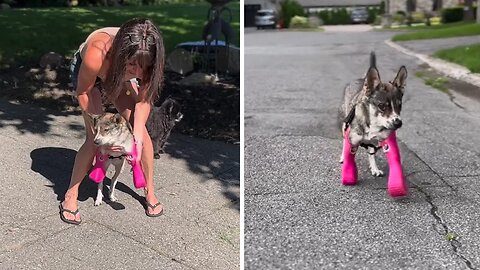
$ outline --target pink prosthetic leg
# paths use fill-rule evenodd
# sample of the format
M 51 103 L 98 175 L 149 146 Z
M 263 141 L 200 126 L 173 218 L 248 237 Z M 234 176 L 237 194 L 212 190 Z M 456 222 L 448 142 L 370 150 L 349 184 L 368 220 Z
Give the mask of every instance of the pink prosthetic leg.
M 108 157 L 109 156 L 103 154 L 99 151 L 98 150 L 95 159 L 95 164 L 89 175 L 89 178 L 95 182 L 98 183 L 102 182 L 104 180 L 106 173 L 105 166 L 105 162 Z
M 407 195 L 407 187 L 405 183 L 401 161 L 400 153 L 396 138 L 396 133 L 394 130 L 384 142 L 382 142 L 382 146 L 386 156 L 389 166 L 388 189 L 388 193 L 393 197 L 398 197 Z
M 146 183 L 143 171 L 141 167 L 141 164 L 136 162 L 138 153 L 137 152 L 136 146 L 134 145 L 131 155 L 131 159 L 128 159 L 129 163 L 132 167 L 133 175 L 133 180 L 135 188 L 139 189 L 140 188 L 144 188 L 146 185 Z
M 342 173 L 341 180 L 343 185 L 355 185 L 357 181 L 357 167 L 355 161 L 355 157 L 356 149 L 352 147 L 352 145 L 348 139 L 349 129 L 345 131 L 344 143 L 343 148 L 343 156 Z

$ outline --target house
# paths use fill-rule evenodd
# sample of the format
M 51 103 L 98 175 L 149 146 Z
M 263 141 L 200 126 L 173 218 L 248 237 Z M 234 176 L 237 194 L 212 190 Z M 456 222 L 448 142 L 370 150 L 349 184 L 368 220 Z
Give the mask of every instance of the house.
M 401 11 L 406 13 L 415 11 L 436 12 L 443 8 L 455 6 L 463 3 L 465 0 L 296 0 L 300 5 L 304 7 L 307 13 L 315 13 L 325 9 L 338 8 L 370 7 L 377 6 L 385 5 L 390 14 L 394 14 Z M 255 20 L 255 14 L 258 9 L 275 9 L 279 11 L 281 0 L 244 0 L 245 26 L 254 26 Z
M 313 12 L 328 8 L 334 8 L 343 7 L 347 8 L 356 7 L 363 7 L 380 6 L 383 2 L 387 7 L 390 14 L 394 14 L 397 12 L 402 11 L 406 13 L 416 11 L 438 11 L 443 8 L 450 7 L 463 3 L 463 0 L 387 0 L 318 0 L 297 0 L 299 4 L 305 7 L 306 11 Z
M 403 12 L 407 13 L 417 11 L 432 12 L 437 12 L 444 8 L 455 6 L 463 3 L 463 1 L 461 0 L 389 0 L 390 9 L 389 7 L 390 14 L 394 14 L 398 12 Z
M 338 8 L 346 8 L 363 7 L 367 7 L 380 6 L 383 0 L 297 0 L 298 3 L 305 8 L 306 13 L 316 13 L 320 11 L 325 9 Z

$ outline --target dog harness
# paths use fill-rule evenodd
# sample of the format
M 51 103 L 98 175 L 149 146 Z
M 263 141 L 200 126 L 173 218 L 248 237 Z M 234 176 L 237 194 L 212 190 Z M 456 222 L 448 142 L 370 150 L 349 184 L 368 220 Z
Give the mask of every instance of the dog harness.
M 127 157 L 127 155 L 125 154 L 123 154 L 119 156 L 114 157 L 116 156 L 108 156 L 109 159 L 121 159 Z

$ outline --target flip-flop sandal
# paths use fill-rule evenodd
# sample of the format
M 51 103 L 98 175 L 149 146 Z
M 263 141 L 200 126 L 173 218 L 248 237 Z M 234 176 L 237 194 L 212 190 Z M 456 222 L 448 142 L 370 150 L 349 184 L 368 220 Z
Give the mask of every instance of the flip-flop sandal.
M 73 219 L 68 219 L 62 214 L 65 212 L 69 213 L 75 216 L 78 214 L 79 210 L 73 211 L 63 208 L 62 204 L 60 202 L 59 206 L 60 212 L 60 217 L 63 222 L 70 224 L 76 225 L 80 225 L 81 221 L 77 221 Z
M 162 204 L 159 202 L 158 201 L 155 205 L 151 205 L 148 201 L 145 200 L 145 202 L 147 206 L 146 210 L 145 211 L 146 215 L 150 217 L 157 217 L 163 215 L 164 210 L 162 207 L 162 209 L 159 213 L 155 214 L 151 214 L 148 212 L 148 208 L 151 208 L 152 210 L 156 210 L 154 209 Z

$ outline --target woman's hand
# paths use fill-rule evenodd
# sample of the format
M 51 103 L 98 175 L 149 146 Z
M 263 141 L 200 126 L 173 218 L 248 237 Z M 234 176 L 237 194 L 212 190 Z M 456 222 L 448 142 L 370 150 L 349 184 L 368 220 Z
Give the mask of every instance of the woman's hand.
M 101 146 L 103 151 L 106 152 L 113 153 L 111 152 L 116 153 L 120 153 L 125 151 L 125 148 L 121 146 Z

